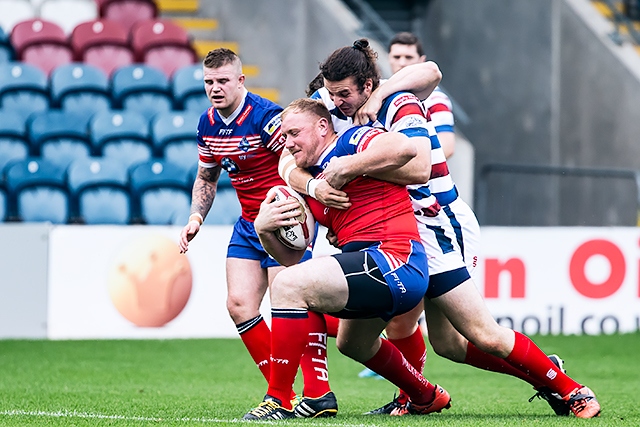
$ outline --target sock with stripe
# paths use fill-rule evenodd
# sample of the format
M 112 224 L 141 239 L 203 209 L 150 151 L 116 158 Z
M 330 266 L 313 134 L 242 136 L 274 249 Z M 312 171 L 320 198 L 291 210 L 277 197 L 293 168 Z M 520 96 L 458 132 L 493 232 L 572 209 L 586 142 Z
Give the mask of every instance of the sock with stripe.
M 330 391 L 328 375 L 327 350 L 327 329 L 323 315 L 315 312 L 308 312 L 308 338 L 307 345 L 300 364 L 304 381 L 303 395 L 306 397 L 315 398 L 320 397 Z
M 558 368 L 548 357 L 530 338 L 518 332 L 514 331 L 515 335 L 515 342 L 513 350 L 504 360 L 510 364 L 532 378 L 561 396 L 566 396 L 581 385 L 560 371 Z
M 435 386 L 423 377 L 414 367 L 409 364 L 398 349 L 387 340 L 381 340 L 382 344 L 379 350 L 371 359 L 364 363 L 365 366 L 382 376 L 406 392 L 414 403 L 419 404 L 423 404 L 431 402 L 435 397 Z
M 301 359 L 308 341 L 309 328 L 308 323 L 309 318 L 307 309 L 292 309 L 272 308 L 271 361 L 271 372 L 267 394 L 280 400 L 283 407 L 287 409 L 293 409 L 289 399 Z
M 243 342 L 249 353 L 265 378 L 268 383 L 270 376 L 271 335 L 269 328 L 261 315 L 254 318 L 236 325 L 236 327 Z

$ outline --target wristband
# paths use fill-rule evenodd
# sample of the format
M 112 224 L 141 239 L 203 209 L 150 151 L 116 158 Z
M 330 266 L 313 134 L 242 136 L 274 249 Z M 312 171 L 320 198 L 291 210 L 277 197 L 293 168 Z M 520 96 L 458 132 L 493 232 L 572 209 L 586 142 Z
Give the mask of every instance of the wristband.
M 287 184 L 287 185 L 291 185 L 290 184 L 289 178 L 292 171 L 296 168 L 296 164 L 294 163 L 293 163 L 290 165 L 285 169 L 282 177 L 283 179 Z
M 189 217 L 189 222 L 194 221 L 199 223 L 199 225 L 202 225 L 204 220 L 203 216 L 199 213 L 197 212 L 193 212 L 195 213 L 191 213 Z
M 315 191 L 321 180 L 312 178 L 311 178 L 307 181 L 306 186 L 306 191 L 308 195 L 315 199 L 316 199 Z

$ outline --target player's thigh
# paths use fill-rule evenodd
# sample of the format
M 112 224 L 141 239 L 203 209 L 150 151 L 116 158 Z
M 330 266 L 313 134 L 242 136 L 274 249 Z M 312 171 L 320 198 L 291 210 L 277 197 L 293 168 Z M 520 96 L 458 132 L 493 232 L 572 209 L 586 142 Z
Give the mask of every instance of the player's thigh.
M 235 305 L 258 309 L 268 287 L 267 271 L 260 267 L 260 261 L 240 258 L 226 258 L 226 265 L 227 285 L 228 299 L 229 303 Z
M 463 336 L 476 345 L 494 347 L 507 346 L 508 334 L 506 329 L 497 324 L 488 309 L 472 280 L 468 280 L 445 294 L 431 300 L 442 312 L 451 323 Z
M 379 335 L 388 323 L 378 317 L 372 319 L 341 319 L 336 344 L 339 350 L 344 354 L 360 362 L 365 362 L 373 357 L 380 347 Z
M 340 265 L 334 257 L 328 256 L 323 256 L 286 268 L 275 277 L 271 289 L 271 300 L 272 306 L 280 308 L 291 307 L 305 307 L 313 311 L 330 312 L 336 312 L 343 309 L 346 305 L 349 294 L 346 278 Z
M 423 304 L 418 304 L 415 308 L 403 314 L 393 317 L 389 322 L 386 328 L 386 334 L 389 339 L 402 339 L 410 336 L 414 333 L 418 326 L 418 321 L 423 311 Z
M 466 355 L 467 341 L 454 327 L 438 306 L 428 299 L 425 299 L 424 308 L 429 340 L 436 353 L 451 360 L 458 362 L 463 362 Z

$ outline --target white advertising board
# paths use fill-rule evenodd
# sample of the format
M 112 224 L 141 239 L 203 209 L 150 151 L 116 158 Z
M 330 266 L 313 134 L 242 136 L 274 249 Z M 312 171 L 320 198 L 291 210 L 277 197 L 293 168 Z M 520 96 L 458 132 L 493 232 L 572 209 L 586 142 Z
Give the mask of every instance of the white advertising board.
M 119 226 L 58 226 L 51 231 L 49 258 L 48 333 L 51 339 L 237 337 L 237 332 L 226 311 L 225 254 L 232 227 L 204 226 L 185 256 L 178 254 L 177 243 L 180 227 Z M 637 331 L 640 323 L 640 228 L 514 228 L 484 227 L 482 231 L 482 252 L 475 276 L 477 284 L 491 312 L 501 324 L 529 334 L 593 334 Z M 321 230 L 315 254 L 324 254 L 334 251 L 326 243 Z M 270 318 L 266 301 L 261 310 L 265 318 Z

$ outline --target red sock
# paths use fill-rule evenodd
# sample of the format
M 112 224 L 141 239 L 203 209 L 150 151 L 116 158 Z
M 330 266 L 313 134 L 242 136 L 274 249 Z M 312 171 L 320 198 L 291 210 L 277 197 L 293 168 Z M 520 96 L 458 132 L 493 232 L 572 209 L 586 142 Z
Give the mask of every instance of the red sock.
M 322 314 L 314 312 L 308 312 L 309 317 L 308 324 L 309 329 L 307 345 L 300 364 L 304 381 L 303 396 L 314 398 L 320 397 L 330 391 L 328 375 L 327 354 L 327 336 L 325 320 Z
M 419 404 L 423 404 L 431 402 L 435 396 L 435 386 L 423 377 L 415 368 L 410 365 L 399 350 L 392 344 L 386 340 L 381 340 L 382 344 L 379 350 L 371 359 L 364 363 L 365 366 L 382 376 L 406 392 L 414 403 Z
M 513 350 L 504 360 L 510 364 L 515 368 L 520 370 L 535 381 L 547 387 L 561 396 L 565 396 L 581 385 L 579 384 L 565 374 L 560 371 L 557 367 L 539 347 L 537 347 L 533 341 L 523 334 L 515 331 L 515 342 Z
M 271 335 L 269 328 L 261 315 L 250 320 L 237 325 L 235 325 L 245 346 L 268 383 L 270 376 Z
M 324 314 L 324 318 L 326 323 L 327 333 L 328 336 L 333 338 L 337 337 L 338 328 L 339 324 L 339 318 L 326 314 Z
M 308 313 L 306 309 L 282 309 L 272 308 L 271 361 L 271 372 L 267 394 L 280 400 L 283 407 L 287 409 L 292 409 L 290 395 L 302 356 L 308 341 Z
M 466 355 L 464 363 L 481 369 L 510 375 L 521 379 L 531 384 L 535 388 L 537 389 L 543 385 L 520 370 L 515 368 L 509 364 L 506 360 L 482 351 L 469 342 L 467 348 Z
M 389 339 L 389 342 L 393 344 L 402 354 L 405 358 L 419 373 L 423 372 L 426 359 L 426 345 L 420 328 L 418 327 L 414 333 L 406 338 L 398 339 Z M 401 390 L 400 390 L 400 394 L 408 394 Z

